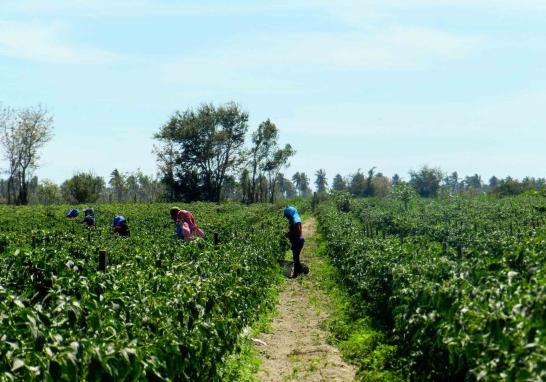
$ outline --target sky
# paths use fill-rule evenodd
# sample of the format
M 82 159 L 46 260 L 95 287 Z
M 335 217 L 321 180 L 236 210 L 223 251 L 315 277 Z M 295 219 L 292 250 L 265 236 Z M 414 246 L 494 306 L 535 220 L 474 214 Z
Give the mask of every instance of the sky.
M 164 0 L 0 0 L 0 104 L 15 107 L 42 105 L 54 116 L 54 137 L 43 150 L 36 176 L 60 183 L 78 171 L 91 171 L 106 178 L 115 167 L 122 172 L 140 170 L 148 174 L 157 173 L 153 136 L 176 110 L 184 110 L 211 102 L 217 105 L 234 101 L 250 114 L 250 132 L 268 117 L 279 127 L 282 144 L 290 143 L 297 152 L 285 174 L 304 171 L 312 178 L 317 169 L 325 169 L 330 181 L 337 172 L 345 176 L 374 167 L 389 177 L 396 173 L 408 180 L 410 171 L 425 165 L 464 175 L 480 174 L 485 181 L 494 174 L 498 177 L 546 177 L 546 0 L 372 0 L 186 1 Z

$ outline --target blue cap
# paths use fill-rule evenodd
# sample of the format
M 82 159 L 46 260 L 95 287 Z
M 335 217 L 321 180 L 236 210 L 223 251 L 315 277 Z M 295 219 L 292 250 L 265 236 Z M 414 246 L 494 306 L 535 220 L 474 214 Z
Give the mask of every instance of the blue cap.
M 74 208 L 70 210 L 66 215 L 67 218 L 73 218 L 79 216 L 79 210 L 76 208 Z
M 115 216 L 113 220 L 113 227 L 118 226 L 122 226 L 120 225 L 126 224 L 126 218 L 124 216 L 120 215 L 116 216 Z
M 299 214 L 296 208 L 292 206 L 289 206 L 284 209 L 284 214 L 285 218 L 289 219 L 292 224 L 294 224 L 301 223 L 301 219 Z

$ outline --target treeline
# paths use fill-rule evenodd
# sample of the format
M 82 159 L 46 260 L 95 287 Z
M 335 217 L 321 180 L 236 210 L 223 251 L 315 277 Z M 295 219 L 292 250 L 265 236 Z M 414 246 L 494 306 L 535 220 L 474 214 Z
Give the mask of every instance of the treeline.
M 390 193 L 393 186 L 400 185 L 408 185 L 419 195 L 423 197 L 431 197 L 461 194 L 468 195 L 489 194 L 500 197 L 516 195 L 532 191 L 546 191 L 546 178 L 526 177 L 520 180 L 511 177 L 501 178 L 493 176 L 486 183 L 478 173 L 471 176 L 460 177 L 456 171 L 449 174 L 444 173 L 441 169 L 424 166 L 418 170 L 411 171 L 407 180 L 396 174 L 390 178 L 385 176 L 380 172 L 375 173 L 375 166 L 363 174 L 360 169 L 354 174 L 344 177 L 339 174 L 335 175 L 331 190 L 336 191 L 347 191 L 356 196 L 385 196 Z M 317 191 L 320 183 L 324 183 L 325 174 L 323 170 L 318 170 L 316 176 Z
M 174 201 L 166 184 L 162 182 L 161 178 L 144 174 L 140 170 L 124 173 L 115 168 L 107 179 L 89 172 L 79 172 L 59 185 L 49 180 L 40 180 L 34 175 L 27 184 L 29 204 L 89 203 L 128 202 L 159 202 Z M 310 187 L 310 181 L 306 174 L 297 172 L 291 179 L 287 179 L 282 173 L 278 174 L 275 184 L 276 189 L 274 194 L 276 198 L 293 198 L 299 196 L 310 196 L 313 192 Z M 251 183 L 243 172 L 242 178 L 244 183 L 230 180 L 224 184 L 222 192 L 222 201 L 228 200 L 246 203 L 250 202 L 252 190 Z M 255 201 L 269 201 L 271 197 L 271 190 L 267 179 L 259 176 L 256 187 Z M 0 178 L 0 203 L 8 203 L 8 181 Z
M 131 173 L 122 173 L 115 168 L 107 180 L 92 173 L 82 172 L 76 174 L 59 185 L 48 180 L 39 181 L 36 176 L 32 177 L 28 183 L 28 204 L 88 203 L 105 202 L 153 202 L 165 200 L 165 187 L 158 179 L 144 174 L 139 170 Z M 8 195 L 9 195 L 8 181 L 0 178 L 0 203 L 9 203 Z
M 0 202 L 11 204 L 46 203 L 74 203 L 122 201 L 141 202 L 168 201 L 212 201 L 235 200 L 245 203 L 272 202 L 277 199 L 312 195 L 311 182 L 318 193 L 333 191 L 347 191 L 356 196 L 387 196 L 397 184 L 410 185 L 416 193 L 424 197 L 433 197 L 441 195 L 490 193 L 499 196 L 515 195 L 532 190 L 542 190 L 546 183 L 544 178 L 525 178 L 521 181 L 510 177 L 502 179 L 493 176 L 486 184 L 478 174 L 461 178 L 457 172 L 446 174 L 438 168 L 423 167 L 416 171 L 411 171 L 407 180 L 396 174 L 390 178 L 373 167 L 366 172 L 359 170 L 349 176 L 335 175 L 330 188 L 326 172 L 322 169 L 316 170 L 314 181 L 303 172 L 297 172 L 289 179 L 284 174 L 296 152 L 290 144 L 279 145 L 279 129 L 269 118 L 260 124 L 249 134 L 249 115 L 234 102 L 221 105 L 203 104 L 198 107 L 175 112 L 154 136 L 158 143 L 154 146 L 158 167 L 158 176 L 148 176 L 139 171 L 132 173 L 122 173 L 115 169 L 107 180 L 93 174 L 84 172 L 76 174 L 59 185 L 46 180 L 39 182 L 33 172 L 38 168 L 39 151 L 52 137 L 53 117 L 41 106 L 16 109 L 0 105 L 0 148 L 7 165 L 7 179 L 0 180 Z
M 355 196 L 366 197 L 383 197 L 402 190 L 426 197 L 432 197 L 461 194 L 466 195 L 476 195 L 485 193 L 499 197 L 515 195 L 531 191 L 546 191 L 546 179 L 529 177 L 519 180 L 508 177 L 502 179 L 492 176 L 486 184 L 478 174 L 460 178 L 456 172 L 446 175 L 440 169 L 425 167 L 415 171 L 411 171 L 407 180 L 396 174 L 392 177 L 388 177 L 372 168 L 366 172 L 359 170 L 348 176 L 335 175 L 330 185 L 326 172 L 322 169 L 315 171 L 313 180 L 305 172 L 297 172 L 289 179 L 282 173 L 277 174 L 272 191 L 270 180 L 262 174 L 257 176 L 253 184 L 249 169 L 243 169 L 239 179 L 229 176 L 223 185 L 220 200 L 238 201 L 244 203 L 271 201 L 272 196 L 278 199 L 311 196 L 313 192 L 324 193 L 332 191 L 345 191 Z M 144 174 L 139 170 L 132 172 L 123 172 L 115 168 L 107 179 L 93 174 L 84 172 L 76 174 L 59 185 L 47 180 L 40 181 L 34 176 L 27 183 L 28 203 L 33 204 L 135 202 L 157 202 L 176 201 L 172 197 L 172 191 L 161 178 Z M 10 190 L 8 179 L 0 179 L 0 203 L 8 203 Z M 17 183 L 10 189 L 17 194 Z

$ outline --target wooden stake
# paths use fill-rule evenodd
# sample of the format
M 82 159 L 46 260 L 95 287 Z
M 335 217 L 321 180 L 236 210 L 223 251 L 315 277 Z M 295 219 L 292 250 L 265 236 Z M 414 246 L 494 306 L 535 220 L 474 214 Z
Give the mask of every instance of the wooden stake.
M 107 252 L 104 250 L 99 250 L 99 261 L 98 270 L 105 273 L 106 272 L 107 262 Z

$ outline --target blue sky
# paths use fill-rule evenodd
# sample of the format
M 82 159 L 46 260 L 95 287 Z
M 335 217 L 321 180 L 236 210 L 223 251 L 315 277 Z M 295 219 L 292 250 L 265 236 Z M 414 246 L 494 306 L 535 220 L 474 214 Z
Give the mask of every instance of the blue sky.
M 289 142 L 298 150 L 286 174 L 304 170 L 309 175 L 324 167 L 330 179 L 337 173 L 345 175 L 374 166 L 387 175 L 398 173 L 407 179 L 409 171 L 425 164 L 465 175 L 477 172 L 483 176 L 546 176 L 546 4 L 546 0 L 418 0 L 346 1 L 301 0 L 264 2 L 252 1 L 97 0 L 19 1 L 0 1 L 0 102 L 12 106 L 45 105 L 54 116 L 55 136 L 43 151 L 37 176 L 60 182 L 79 170 L 92 171 L 106 177 L 112 170 L 156 172 L 152 136 L 173 112 L 208 102 L 218 104 L 234 100 L 250 113 L 251 130 L 268 117 L 280 127 L 282 143 Z

